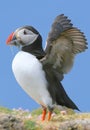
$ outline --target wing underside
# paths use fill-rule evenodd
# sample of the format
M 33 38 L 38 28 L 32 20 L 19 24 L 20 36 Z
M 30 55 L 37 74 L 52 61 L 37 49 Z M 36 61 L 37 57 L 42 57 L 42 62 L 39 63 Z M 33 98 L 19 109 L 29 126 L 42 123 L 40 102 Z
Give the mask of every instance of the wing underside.
M 52 23 L 52 27 L 51 30 L 48 35 L 46 49 L 45 48 L 46 56 L 44 59 L 44 63 L 49 64 L 59 73 L 64 73 L 62 74 L 69 72 L 73 65 L 75 55 L 81 52 L 85 51 L 86 47 L 87 49 L 87 44 L 86 39 L 84 35 L 84 33 L 83 33 L 78 29 L 74 27 L 73 27 L 71 22 L 67 17 L 63 15 L 58 15 L 60 16 L 57 16 L 53 24 Z

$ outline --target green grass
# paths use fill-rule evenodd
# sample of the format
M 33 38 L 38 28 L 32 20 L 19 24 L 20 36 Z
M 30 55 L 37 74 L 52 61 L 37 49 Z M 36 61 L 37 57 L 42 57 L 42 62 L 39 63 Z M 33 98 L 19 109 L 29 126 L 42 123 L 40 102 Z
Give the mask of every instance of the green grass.
M 32 121 L 28 120 L 27 119 L 24 123 L 25 127 L 25 129 L 30 130 L 35 130 L 36 127 L 36 123 Z
M 39 121 L 39 118 L 42 113 L 42 108 L 39 108 L 30 112 L 27 112 L 23 110 L 17 110 L 19 109 L 13 110 L 11 110 L 7 108 L 1 107 L 0 108 L 0 114 L 4 114 L 3 113 L 7 115 L 8 114 L 15 116 L 16 118 L 20 117 L 18 118 L 22 119 L 22 121 L 24 124 L 25 130 L 43 130 L 43 128 L 48 128 L 48 130 L 51 130 L 51 128 L 56 127 L 58 130 L 58 128 L 60 125 L 60 123 L 64 123 L 66 121 L 70 121 L 74 120 L 72 121 L 79 119 L 83 120 L 86 119 L 90 119 L 90 113 L 76 113 L 72 110 L 70 109 L 66 109 L 67 113 L 66 115 L 62 115 L 60 112 L 60 110 L 55 108 L 53 112 L 56 114 L 52 117 L 52 118 L 50 122 L 47 122 L 47 114 L 46 116 L 46 120 L 42 123 L 40 119 Z M 79 128 L 80 127 L 80 130 L 82 130 L 81 127 L 81 126 L 77 126 L 78 130 Z M 31 115 L 31 118 L 29 118 L 29 115 Z
M 7 113 L 12 113 L 12 110 L 8 109 L 9 108 L 0 107 L 0 113 L 4 113 L 9 114 Z
M 41 127 L 36 124 L 36 122 L 30 120 L 26 120 L 24 123 L 25 130 L 41 130 Z
M 41 114 L 42 114 L 42 108 L 38 108 L 38 109 L 31 111 L 31 114 L 32 116 L 37 115 L 37 116 Z

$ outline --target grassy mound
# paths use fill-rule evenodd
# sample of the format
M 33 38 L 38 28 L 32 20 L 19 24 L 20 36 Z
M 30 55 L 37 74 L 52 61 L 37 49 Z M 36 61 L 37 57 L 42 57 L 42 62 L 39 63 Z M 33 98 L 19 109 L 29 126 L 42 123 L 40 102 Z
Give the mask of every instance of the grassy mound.
M 46 120 L 42 122 L 40 119 L 41 119 L 42 108 L 41 110 L 41 108 L 34 110 L 30 112 L 29 110 L 23 110 L 22 108 L 10 110 L 10 109 L 2 107 L 0 107 L 0 129 L 5 128 L 4 124 L 5 126 L 7 123 L 7 128 L 11 130 L 19 130 L 17 129 L 24 130 L 85 130 L 83 129 L 88 130 L 90 130 L 90 113 L 76 113 L 73 111 L 69 109 L 66 109 L 66 113 L 63 114 L 59 109 L 55 109 L 52 115 L 52 117 L 51 121 L 47 121 L 47 117 L 46 115 Z M 4 129 L 2 130 L 6 130 L 8 129 Z

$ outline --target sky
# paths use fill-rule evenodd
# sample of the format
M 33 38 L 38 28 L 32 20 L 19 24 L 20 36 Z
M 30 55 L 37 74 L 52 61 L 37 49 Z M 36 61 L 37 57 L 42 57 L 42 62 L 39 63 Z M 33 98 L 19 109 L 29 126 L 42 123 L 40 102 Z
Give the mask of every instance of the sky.
M 15 48 L 13 48 L 13 53 L 11 52 L 10 47 L 6 45 L 6 40 L 9 34 L 19 27 L 26 25 L 30 25 L 34 27 L 39 31 L 42 36 L 43 40 L 43 47 L 45 46 L 45 42 L 47 38 L 48 33 L 50 30 L 51 25 L 56 16 L 60 14 L 63 14 L 67 16 L 71 19 L 74 26 L 79 28 L 83 32 L 84 32 L 88 42 L 88 50 L 76 56 L 72 70 L 67 74 L 64 77 L 64 81 L 63 79 L 62 83 L 66 91 L 69 96 L 77 105 L 82 112 L 90 112 L 90 60 L 89 62 L 90 56 L 90 48 L 89 50 L 90 44 L 90 0 L 22 0 L 14 0 L 16 1 L 8 0 L 9 1 L 4 0 L 0 2 L 0 106 L 3 106 L 11 109 L 14 108 L 19 108 L 28 109 L 30 110 L 35 109 L 39 107 L 39 105 L 26 94 L 18 84 L 16 81 L 12 72 L 12 61 L 14 57 L 18 50 Z

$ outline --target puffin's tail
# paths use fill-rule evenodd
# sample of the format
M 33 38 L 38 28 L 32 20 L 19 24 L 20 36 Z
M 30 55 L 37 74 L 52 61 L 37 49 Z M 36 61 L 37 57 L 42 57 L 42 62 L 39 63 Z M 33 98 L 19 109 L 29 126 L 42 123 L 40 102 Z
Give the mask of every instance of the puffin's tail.
M 65 91 L 61 83 L 57 77 L 55 72 L 52 73 L 52 68 L 50 73 L 50 68 L 46 69 L 44 68 L 46 73 L 46 77 L 48 82 L 49 83 L 47 88 L 53 100 L 53 103 L 57 103 L 57 105 L 65 106 L 72 109 L 76 109 L 76 110 L 80 111 L 73 101 L 71 100 Z
M 59 82 L 57 86 L 57 89 L 54 90 L 58 91 L 56 93 L 56 103 L 59 105 L 65 106 L 72 109 L 76 109 L 76 110 L 80 111 L 73 101 L 71 100 L 65 91 L 61 83 Z

